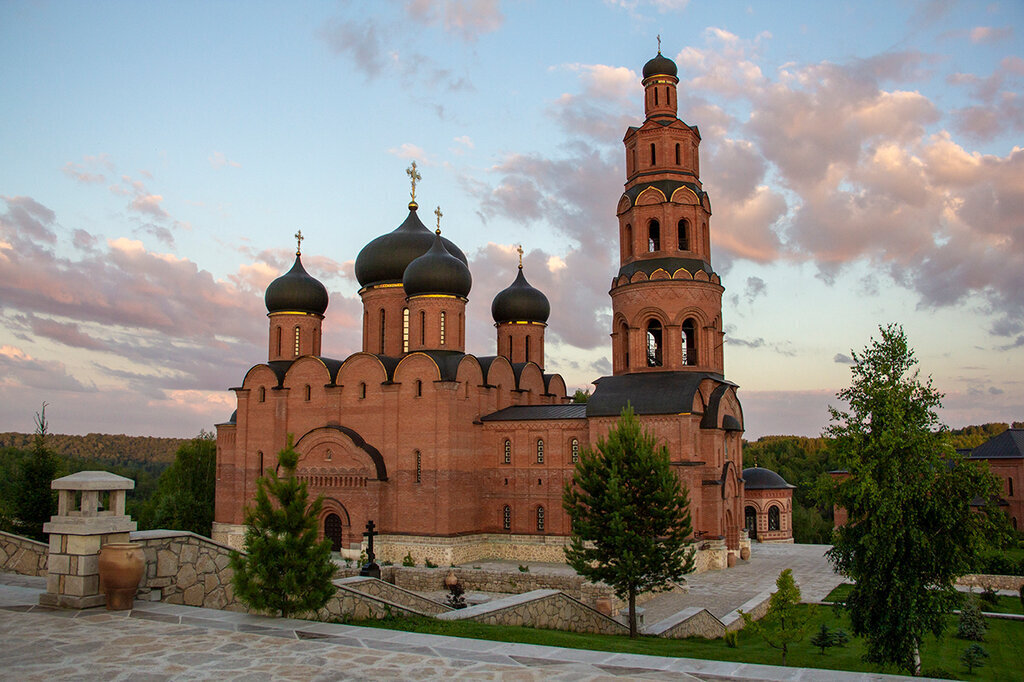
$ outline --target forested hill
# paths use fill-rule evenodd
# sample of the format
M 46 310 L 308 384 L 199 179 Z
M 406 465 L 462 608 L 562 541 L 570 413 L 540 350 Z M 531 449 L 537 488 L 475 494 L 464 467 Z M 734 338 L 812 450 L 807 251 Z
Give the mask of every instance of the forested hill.
M 189 439 L 168 438 L 91 433 L 83 436 L 78 435 L 46 434 L 46 447 L 54 453 L 69 457 L 127 466 L 135 463 L 156 464 L 168 464 L 172 462 L 179 447 Z M 22 450 L 30 450 L 34 442 L 35 434 L 29 434 L 8 432 L 0 434 L 0 448 L 10 447 Z

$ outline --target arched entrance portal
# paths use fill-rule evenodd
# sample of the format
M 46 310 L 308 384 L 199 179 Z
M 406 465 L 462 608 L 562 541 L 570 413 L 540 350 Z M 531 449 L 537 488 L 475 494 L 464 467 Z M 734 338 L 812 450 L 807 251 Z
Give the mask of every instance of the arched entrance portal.
M 325 517 L 323 529 L 324 533 L 324 537 L 330 539 L 332 551 L 340 551 L 342 547 L 343 537 L 343 526 L 341 518 L 336 513 L 330 513 Z
M 757 512 L 754 506 L 746 506 L 744 514 L 745 518 L 745 526 L 748 531 L 748 535 L 750 539 L 756 539 L 757 535 Z

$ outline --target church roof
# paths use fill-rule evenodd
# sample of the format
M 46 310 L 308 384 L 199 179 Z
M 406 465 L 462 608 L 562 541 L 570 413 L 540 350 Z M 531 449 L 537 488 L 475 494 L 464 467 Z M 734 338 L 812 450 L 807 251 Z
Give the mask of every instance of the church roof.
M 743 470 L 742 476 L 744 480 L 746 490 L 779 489 L 794 489 L 796 486 L 790 484 L 779 474 L 769 469 L 760 467 L 751 467 Z
M 701 269 L 709 275 L 714 274 L 711 265 L 702 259 L 689 258 L 663 257 L 665 258 L 638 259 L 623 265 L 620 269 L 617 277 L 625 276 L 630 277 L 640 270 L 649 276 L 657 270 L 662 269 L 671 274 L 681 268 L 685 269 L 692 275 Z
M 410 263 L 424 254 L 432 247 L 436 235 L 420 221 L 416 211 L 418 207 L 415 203 L 410 203 L 408 216 L 398 228 L 374 239 L 364 246 L 355 260 L 355 274 L 360 286 L 364 287 L 385 282 L 401 282 L 406 269 Z M 442 236 L 443 244 L 447 252 L 468 266 L 468 260 L 459 247 Z
M 517 276 L 513 283 L 494 297 L 491 308 L 492 317 L 496 323 L 515 321 L 525 321 L 546 322 L 550 314 L 550 304 L 546 296 L 539 290 L 528 283 L 520 265 Z
M 465 298 L 469 294 L 472 284 L 472 278 L 468 266 L 447 248 L 443 239 L 438 231 L 430 248 L 423 254 L 413 260 L 404 270 L 403 285 L 406 295 L 410 297 L 418 295 L 452 295 Z
M 481 417 L 481 421 L 522 421 L 545 420 L 586 419 L 587 415 L 587 405 L 583 403 L 571 403 L 556 405 L 526 405 L 512 406 Z
M 285 274 L 274 280 L 268 287 L 265 294 L 265 303 L 269 313 L 282 312 L 302 312 L 323 315 L 329 303 L 328 293 L 324 285 L 306 272 L 302 265 L 300 256 L 297 254 L 292 268 Z
M 737 386 L 716 373 L 681 371 L 677 372 L 666 371 L 660 372 L 640 373 L 601 377 L 594 382 L 596 388 L 586 404 L 588 417 L 618 416 L 628 402 L 636 414 L 689 414 L 692 410 L 695 395 L 702 381 L 709 379 L 719 384 L 719 389 Z M 718 401 L 709 404 L 709 410 L 717 411 Z
M 1009 429 L 971 450 L 970 459 L 993 459 L 1024 458 L 1024 429 Z
M 678 70 L 674 61 L 663 56 L 659 50 L 658 54 L 644 65 L 642 73 L 644 79 L 657 75 L 666 75 L 674 77 L 677 76 Z

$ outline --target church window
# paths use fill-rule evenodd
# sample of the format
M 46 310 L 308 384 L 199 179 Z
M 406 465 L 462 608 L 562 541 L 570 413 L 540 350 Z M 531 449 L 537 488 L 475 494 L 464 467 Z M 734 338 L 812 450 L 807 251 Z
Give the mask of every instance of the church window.
M 677 166 L 681 165 L 680 145 L 677 143 L 675 146 L 675 163 Z
M 311 400 L 311 386 L 309 385 L 305 385 L 304 390 L 304 400 L 308 402 L 309 401 Z
M 1013 497 L 1014 493 L 1014 488 L 1013 481 L 1012 477 L 1008 479 L 1008 495 L 1009 497 Z
M 409 316 L 409 308 L 403 308 L 403 353 L 409 353 L 409 325 L 410 321 Z
M 654 89 L 654 103 L 657 107 L 659 103 L 658 98 L 658 90 L 656 86 Z
M 421 346 L 425 345 L 425 330 L 426 322 L 425 320 L 426 316 L 425 311 L 420 310 L 420 344 Z
M 656 163 L 656 148 L 654 143 L 651 143 L 650 146 L 651 166 L 654 166 Z
M 511 530 L 512 512 L 511 507 L 508 505 L 503 506 L 502 526 L 504 530 Z
M 503 460 L 505 464 L 511 463 L 511 443 L 509 439 L 504 440 L 504 449 Z
M 768 518 L 768 531 L 776 531 L 780 530 L 780 512 L 779 507 L 775 506 L 769 507 Z
M 365 399 L 366 397 L 366 385 L 364 382 L 359 384 L 359 398 L 361 399 Z
M 689 250 L 689 225 L 687 220 L 681 219 L 678 223 L 678 250 Z
M 300 353 L 300 327 L 295 325 L 294 332 L 294 356 L 298 357 Z
M 648 322 L 646 334 L 647 340 L 647 366 L 652 367 L 659 367 L 663 365 L 662 352 L 662 327 L 660 321 L 653 319 Z
M 331 461 L 333 457 L 333 454 L 332 449 L 328 448 L 326 451 L 325 460 L 327 461 Z
M 630 224 L 626 224 L 624 235 L 625 249 L 625 254 L 627 258 L 632 256 L 633 252 L 633 248 L 632 229 Z
M 445 327 L 446 319 L 446 314 L 443 310 L 440 314 L 440 345 L 445 345 L 445 337 L 446 331 Z
M 265 402 L 266 394 L 266 392 L 265 387 L 259 387 L 258 394 L 258 401 L 262 403 L 263 402 Z
M 379 350 L 380 354 L 384 354 L 385 350 L 385 335 L 386 313 L 383 307 L 380 311 L 379 332 Z
M 416 450 L 415 453 L 415 483 L 421 483 L 422 479 L 422 457 L 420 451 Z
M 264 455 L 262 451 L 258 451 L 259 472 L 259 476 L 264 476 Z
M 536 514 L 536 523 L 538 532 L 544 532 L 545 511 L 543 506 L 538 506 Z
M 282 328 L 280 325 L 276 327 L 276 354 L 279 358 L 282 353 Z
M 648 226 L 648 248 L 650 252 L 654 252 L 660 250 L 660 223 L 656 220 L 651 220 Z
M 576 464 L 579 460 L 579 443 L 578 439 L 574 438 L 571 441 L 571 462 Z
M 634 172 L 637 167 L 637 153 L 636 148 L 632 149 L 632 166 L 634 170 Z
M 415 393 L 416 397 L 421 397 L 422 395 L 422 381 L 420 380 L 416 380 L 415 385 Z
M 525 361 L 528 362 L 530 361 L 530 337 L 526 336 L 524 340 L 525 346 Z
M 544 463 L 544 444 L 543 439 L 537 439 L 537 463 Z
M 682 364 L 692 366 L 697 364 L 696 329 L 696 325 L 692 317 L 683 322 L 681 335 L 682 343 Z

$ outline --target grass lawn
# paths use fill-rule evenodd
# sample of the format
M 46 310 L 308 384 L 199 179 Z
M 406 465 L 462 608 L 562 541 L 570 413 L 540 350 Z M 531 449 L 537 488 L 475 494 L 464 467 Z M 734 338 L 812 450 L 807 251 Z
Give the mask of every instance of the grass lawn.
M 721 640 L 694 638 L 679 641 L 645 636 L 632 641 L 626 636 L 594 635 L 522 627 L 498 626 L 467 622 L 441 621 L 429 618 L 394 618 L 382 621 L 370 620 L 349 623 L 355 625 L 480 639 L 618 652 L 781 665 L 781 654 L 753 635 L 741 632 L 738 648 L 730 648 Z M 1024 623 L 990 619 L 987 640 L 983 645 L 992 657 L 970 677 L 959 661 L 960 654 L 969 643 L 955 638 L 948 632 L 940 642 L 928 636 L 922 651 L 923 666 L 926 671 L 940 668 L 961 679 L 978 680 L 1019 681 L 1021 677 L 1020 653 L 1024 648 Z M 803 642 L 791 646 L 787 662 L 789 666 L 872 672 L 899 673 L 894 669 L 880 669 L 861 660 L 864 650 L 861 639 L 852 637 L 847 647 L 828 649 L 825 656 L 807 642 L 823 621 L 832 629 L 840 628 L 850 633 L 849 621 L 838 607 L 813 607 L 813 613 L 807 636 Z M 955 633 L 955 619 L 951 619 L 951 630 Z
M 980 600 L 980 590 L 975 592 L 975 596 L 979 599 L 979 604 L 982 610 L 986 612 L 1016 614 L 1024 615 L 1024 611 L 1020 598 L 1016 596 L 1009 596 L 999 595 L 994 605 Z M 845 583 L 836 587 L 823 601 L 832 602 L 841 602 L 846 599 L 852 587 L 849 583 Z M 967 598 L 966 594 L 961 593 L 962 598 Z

